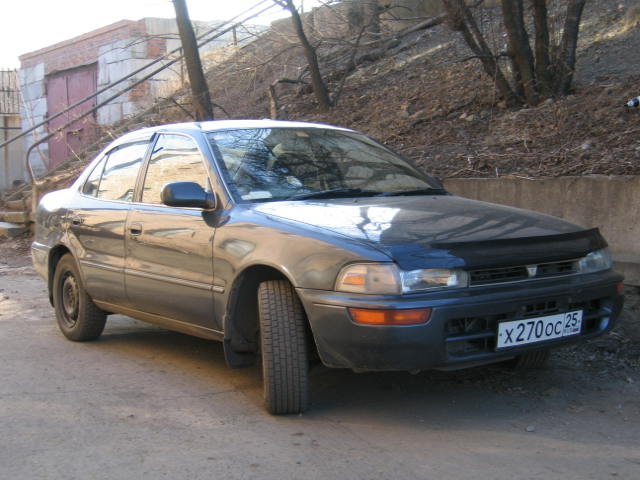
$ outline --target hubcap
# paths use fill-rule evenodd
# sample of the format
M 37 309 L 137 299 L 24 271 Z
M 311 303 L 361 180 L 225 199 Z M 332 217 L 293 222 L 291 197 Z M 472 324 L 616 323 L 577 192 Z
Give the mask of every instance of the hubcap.
M 62 305 L 66 322 L 69 326 L 73 326 L 77 322 L 79 306 L 79 294 L 77 281 L 71 273 L 68 273 L 65 277 L 62 286 Z

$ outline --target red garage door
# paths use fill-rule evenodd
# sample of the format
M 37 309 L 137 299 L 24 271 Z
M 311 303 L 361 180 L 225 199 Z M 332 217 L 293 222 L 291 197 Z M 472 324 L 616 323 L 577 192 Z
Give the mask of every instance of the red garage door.
M 72 104 L 96 92 L 97 86 L 97 64 L 90 65 L 62 71 L 47 76 L 46 81 L 48 116 L 51 116 L 63 110 Z M 49 140 L 49 168 L 56 166 L 87 145 L 94 139 L 95 127 L 95 113 L 73 123 Z M 97 104 L 94 97 L 55 119 L 49 122 L 49 132 L 52 132 L 77 116 L 92 108 Z

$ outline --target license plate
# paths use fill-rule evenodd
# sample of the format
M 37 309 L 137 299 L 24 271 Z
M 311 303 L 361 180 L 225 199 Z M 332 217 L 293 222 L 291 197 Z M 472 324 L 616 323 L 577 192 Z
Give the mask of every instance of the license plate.
M 579 334 L 581 330 L 583 312 L 580 310 L 547 316 L 513 321 L 498 324 L 497 349 L 505 348 L 545 341 Z

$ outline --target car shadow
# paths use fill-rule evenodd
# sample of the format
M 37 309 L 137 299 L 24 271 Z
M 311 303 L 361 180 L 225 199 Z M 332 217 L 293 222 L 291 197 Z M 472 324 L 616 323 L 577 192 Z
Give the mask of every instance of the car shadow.
M 348 370 L 331 369 L 318 365 L 310 370 L 310 406 L 304 417 L 309 420 L 330 420 L 335 422 L 404 425 L 408 428 L 467 428 L 471 425 L 483 426 L 510 425 L 525 429 L 542 416 L 558 411 L 580 411 L 589 407 L 584 395 L 601 387 L 589 383 L 576 374 L 579 370 L 562 363 L 554 363 L 553 357 L 548 367 L 531 370 L 514 370 L 502 365 L 495 365 L 450 372 L 428 371 L 413 375 L 406 372 L 387 372 L 355 373 Z M 109 321 L 99 343 L 101 350 L 169 374 L 165 381 L 171 382 L 178 378 L 199 388 L 207 388 L 215 392 L 240 392 L 257 413 L 262 410 L 262 393 L 260 365 L 234 370 L 226 366 L 222 344 L 166 330 L 121 316 Z

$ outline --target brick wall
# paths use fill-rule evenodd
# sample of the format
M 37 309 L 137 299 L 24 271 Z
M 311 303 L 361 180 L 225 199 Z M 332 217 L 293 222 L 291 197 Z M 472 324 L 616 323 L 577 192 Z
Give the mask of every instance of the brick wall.
M 147 58 L 152 59 L 156 59 L 161 57 L 167 53 L 167 39 L 159 37 L 152 37 L 147 40 Z
M 142 37 L 145 33 L 145 23 L 125 20 L 116 23 L 77 37 L 21 56 L 21 69 L 32 67 L 39 63 L 45 63 L 45 75 L 58 71 L 97 62 L 100 47 L 116 41 L 133 37 Z
M 148 80 L 138 84 L 129 91 L 129 101 L 134 102 L 139 101 L 145 99 L 149 96 L 150 92 L 150 83 Z

